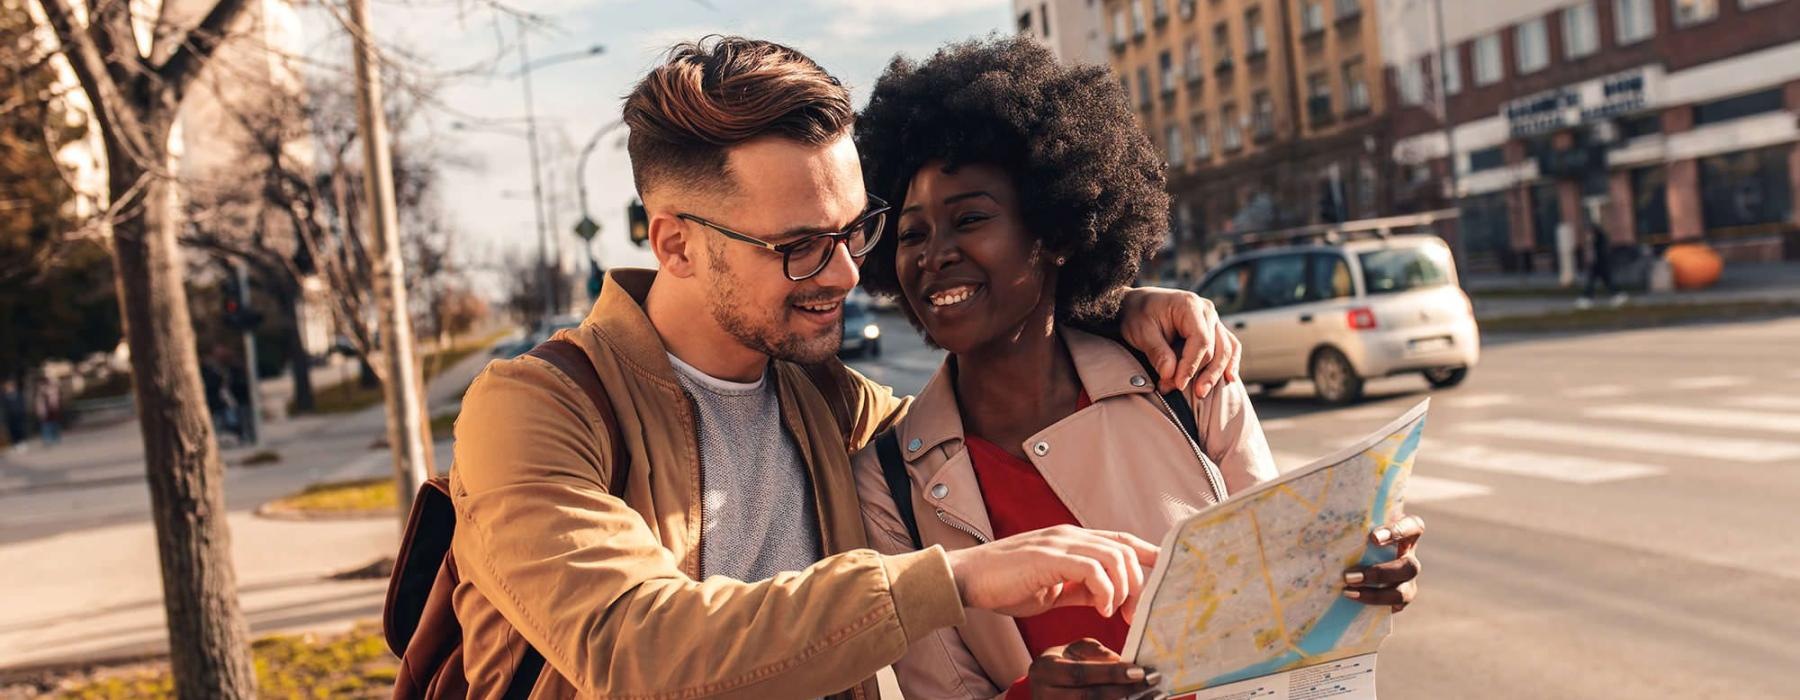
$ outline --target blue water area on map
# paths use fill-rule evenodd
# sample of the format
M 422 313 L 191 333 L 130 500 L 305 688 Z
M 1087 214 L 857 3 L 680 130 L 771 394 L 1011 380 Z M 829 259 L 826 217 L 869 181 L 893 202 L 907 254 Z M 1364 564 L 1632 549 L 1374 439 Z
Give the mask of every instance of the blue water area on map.
M 1296 645 L 1298 650 L 1291 650 L 1268 660 L 1207 680 L 1205 685 L 1210 687 L 1273 674 L 1307 657 L 1323 654 L 1335 648 L 1354 620 L 1367 606 L 1341 597 L 1333 603 L 1312 628 Z M 1374 498 L 1371 519 L 1373 523 L 1387 523 L 1387 506 L 1389 493 L 1401 469 L 1393 468 L 1387 470 Z M 1399 465 L 1410 459 L 1420 444 L 1424 423 L 1422 419 L 1406 437 L 1394 454 L 1390 464 Z M 1392 560 L 1397 554 L 1394 546 L 1377 546 L 1369 544 L 1360 560 L 1363 567 Z

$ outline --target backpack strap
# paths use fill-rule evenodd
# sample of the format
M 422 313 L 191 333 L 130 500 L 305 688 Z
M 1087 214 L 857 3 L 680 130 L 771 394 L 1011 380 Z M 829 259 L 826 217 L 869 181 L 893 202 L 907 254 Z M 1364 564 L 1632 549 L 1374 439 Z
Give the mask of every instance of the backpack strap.
M 842 365 L 833 361 L 799 366 L 824 397 L 831 412 L 838 425 L 840 433 L 849 440 L 852 427 L 851 401 L 843 380 Z
M 915 550 L 924 548 L 914 507 L 910 478 L 900 451 L 896 429 L 891 427 L 879 434 L 875 441 L 877 455 L 885 481 L 898 513 L 910 536 Z
M 616 497 L 622 497 L 627 481 L 628 456 L 624 446 L 618 420 L 609 400 L 606 396 L 602 382 L 591 360 L 581 348 L 569 341 L 561 339 L 551 339 L 535 347 L 526 354 L 547 362 L 578 385 L 598 412 L 611 444 L 612 469 L 607 486 L 608 493 Z M 503 695 L 503 700 L 527 700 L 543 670 L 545 660 L 540 651 L 527 641 L 525 650 Z

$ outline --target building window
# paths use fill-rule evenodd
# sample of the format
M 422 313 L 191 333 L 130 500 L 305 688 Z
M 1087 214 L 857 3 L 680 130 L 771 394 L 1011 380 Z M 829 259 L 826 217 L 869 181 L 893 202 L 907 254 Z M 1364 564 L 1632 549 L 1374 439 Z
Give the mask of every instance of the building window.
M 1235 105 L 1225 105 L 1221 111 L 1221 116 L 1223 132 L 1223 149 L 1228 152 L 1233 152 L 1242 148 L 1243 143 L 1242 130 Z
M 1197 162 L 1204 162 L 1210 160 L 1212 156 L 1212 150 L 1205 115 L 1193 116 L 1191 123 L 1191 130 L 1193 135 L 1194 157 Z
M 1133 35 L 1134 38 L 1140 38 L 1144 36 L 1145 32 L 1145 23 L 1142 5 L 1139 0 L 1130 0 L 1130 5 Z
M 1190 82 L 1200 80 L 1203 76 L 1203 65 L 1199 38 L 1191 37 L 1186 40 L 1184 51 L 1184 68 L 1185 76 Z
M 1329 121 L 1332 116 L 1331 95 L 1329 76 L 1322 71 L 1309 75 L 1307 79 L 1308 89 L 1308 99 L 1307 103 L 1308 115 L 1311 122 L 1316 125 Z
M 1168 15 L 1167 0 L 1148 0 L 1151 4 L 1154 20 L 1159 23 L 1164 22 L 1168 19 Z
M 1359 0 L 1335 0 L 1336 17 L 1340 21 L 1360 16 L 1361 12 Z
M 1039 13 L 1042 35 L 1045 39 L 1049 39 L 1051 35 L 1050 20 L 1050 14 L 1047 3 L 1040 3 Z
M 1621 117 L 1616 121 L 1620 139 L 1626 141 L 1645 136 L 1661 133 L 1661 117 L 1659 112 L 1635 116 Z
M 1256 57 L 1265 55 L 1268 49 L 1266 28 L 1263 22 L 1260 8 L 1251 8 L 1245 12 L 1245 19 L 1247 38 L 1247 45 L 1246 52 L 1249 57 Z
M 1477 86 L 1485 86 L 1499 82 L 1503 76 L 1502 54 L 1499 35 L 1495 33 L 1482 36 L 1475 41 L 1473 47 L 1473 59 L 1474 81 Z
M 1159 53 L 1158 61 L 1160 72 L 1160 87 L 1165 96 L 1172 96 L 1176 89 L 1177 80 L 1171 53 L 1166 50 Z
M 1670 233 L 1670 222 L 1667 204 L 1667 176 L 1665 166 L 1658 165 L 1635 169 L 1629 172 L 1632 201 L 1634 232 L 1639 239 L 1650 236 Z
M 1674 25 L 1678 28 L 1688 27 L 1715 19 L 1718 13 L 1717 0 L 1670 0 Z
M 1192 19 L 1195 14 L 1196 4 L 1196 0 L 1179 0 L 1178 7 L 1178 12 L 1181 19 L 1186 20 Z
M 1617 44 L 1622 46 L 1639 42 L 1654 36 L 1656 29 L 1656 22 L 1651 0 L 1614 0 Z
M 1478 172 L 1504 166 L 1504 150 L 1499 146 L 1473 151 L 1468 154 L 1469 167 L 1468 172 Z
M 1460 63 L 1460 52 L 1454 47 L 1449 47 L 1447 51 L 1443 54 L 1441 66 L 1443 79 L 1441 87 L 1446 96 L 1459 94 L 1462 88 L 1462 73 Z
M 1313 34 L 1323 31 L 1325 24 L 1325 15 L 1323 0 L 1306 0 L 1302 6 L 1301 21 L 1303 34 Z
M 1511 211 L 1503 191 L 1489 194 L 1472 196 L 1462 200 L 1459 207 L 1461 214 L 1459 227 L 1467 242 L 1466 250 L 1471 253 L 1490 256 L 1504 256 L 1511 252 L 1510 236 L 1511 222 Z
M 1275 111 L 1271 95 L 1266 91 L 1257 91 L 1253 97 L 1253 130 L 1254 138 L 1260 141 L 1272 137 L 1274 132 Z
M 1364 66 L 1362 58 L 1356 58 L 1344 63 L 1342 67 L 1342 81 L 1344 85 L 1345 99 L 1345 109 L 1347 113 L 1354 113 L 1369 110 L 1370 104 L 1367 83 L 1364 77 Z
M 1145 108 L 1149 107 L 1152 102 L 1152 86 L 1148 67 L 1139 67 L 1137 73 L 1139 89 L 1139 106 Z
M 1703 158 L 1699 162 L 1699 180 L 1704 226 L 1709 229 L 1766 224 L 1780 224 L 1790 220 L 1793 212 L 1793 187 L 1789 175 L 1790 143 L 1779 146 Z
M 1784 96 L 1781 88 L 1768 90 L 1696 105 L 1694 109 L 1694 126 L 1723 122 L 1757 114 L 1784 110 Z
M 1221 22 L 1214 26 L 1214 40 L 1217 57 L 1216 61 L 1218 70 L 1228 70 L 1232 64 L 1232 54 L 1227 23 Z
M 1031 32 L 1033 24 L 1033 18 L 1032 11 L 1028 9 L 1019 15 L 1017 24 L 1018 32 L 1022 34 Z
M 1408 60 L 1398 66 L 1396 70 L 1397 78 L 1397 89 L 1402 104 L 1410 106 L 1423 104 L 1425 95 L 1423 70 L 1420 63 L 1415 60 Z
M 1780 2 L 1782 0 L 1739 0 L 1740 8 L 1747 9 L 1752 9 Z
M 1546 28 L 1542 16 L 1519 24 L 1515 31 L 1515 47 L 1517 68 L 1520 75 L 1527 74 L 1540 70 L 1549 64 L 1549 53 Z
M 1178 125 L 1171 124 L 1166 127 L 1165 136 L 1165 142 L 1167 150 L 1168 166 L 1180 168 L 1185 162 L 1184 149 L 1184 140 Z
M 1112 25 L 1112 39 L 1115 46 L 1124 44 L 1128 36 L 1127 31 L 1127 27 L 1126 10 L 1121 7 L 1114 9 Z
M 1573 59 L 1593 54 L 1598 50 L 1599 40 L 1597 30 L 1597 23 L 1594 5 L 1591 0 L 1566 9 L 1562 13 L 1562 29 L 1565 57 Z

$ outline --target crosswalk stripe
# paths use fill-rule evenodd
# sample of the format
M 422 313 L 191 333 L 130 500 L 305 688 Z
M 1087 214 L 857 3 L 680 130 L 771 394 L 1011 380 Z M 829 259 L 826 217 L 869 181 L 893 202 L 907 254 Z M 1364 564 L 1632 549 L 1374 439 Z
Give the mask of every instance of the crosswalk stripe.
M 1487 495 L 1493 491 L 1490 487 L 1480 484 L 1413 474 L 1409 478 L 1405 491 L 1404 498 L 1407 503 L 1416 504 Z
M 1273 431 L 1286 430 L 1295 427 L 1295 421 L 1286 418 L 1259 421 L 1261 428 L 1265 431 Z
M 1478 394 L 1473 395 L 1447 398 L 1443 400 L 1449 406 L 1460 408 L 1483 408 L 1516 403 L 1517 397 L 1506 394 Z
M 1589 484 L 1644 477 L 1664 473 L 1662 468 L 1630 462 L 1514 449 L 1498 449 L 1475 445 L 1453 446 L 1429 442 L 1420 449 L 1419 462 L 1431 466 L 1441 465 L 1572 483 Z
M 1703 377 L 1690 377 L 1673 380 L 1670 384 L 1673 388 L 1686 390 L 1703 389 L 1712 389 L 1733 387 L 1749 383 L 1749 378 L 1737 376 L 1707 376 Z
M 1737 397 L 1724 402 L 1733 405 L 1754 408 L 1785 410 L 1800 410 L 1800 396 L 1768 395 Z
M 1635 420 L 1681 426 L 1701 426 L 1730 429 L 1740 429 L 1800 434 L 1800 414 L 1778 413 L 1767 411 L 1739 410 L 1659 405 L 1620 405 L 1590 408 L 1583 411 L 1586 416 L 1602 418 Z
M 1618 385 L 1597 385 L 1573 388 L 1562 392 L 1562 397 L 1576 399 L 1615 398 L 1626 395 L 1629 391 L 1626 387 Z
M 1795 443 L 1689 435 L 1660 431 L 1631 430 L 1589 424 L 1575 425 L 1525 419 L 1501 419 L 1481 421 L 1467 421 L 1456 426 L 1455 430 L 1464 434 L 1489 435 L 1522 440 L 1547 441 L 1594 447 L 1753 463 L 1772 463 L 1800 458 L 1800 444 Z

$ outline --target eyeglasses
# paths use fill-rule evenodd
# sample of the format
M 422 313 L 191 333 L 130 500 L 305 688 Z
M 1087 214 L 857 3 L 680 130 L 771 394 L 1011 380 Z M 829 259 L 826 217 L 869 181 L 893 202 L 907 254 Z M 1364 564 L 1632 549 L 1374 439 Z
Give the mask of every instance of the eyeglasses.
M 782 255 L 784 276 L 793 281 L 801 281 L 816 276 L 827 266 L 838 244 L 842 243 L 858 262 L 872 250 L 880 239 L 890 207 L 885 201 L 871 195 L 869 209 L 854 222 L 841 231 L 820 232 L 790 242 L 775 244 L 730 229 L 697 216 L 681 213 L 677 217 L 705 226 L 730 239 L 756 246 Z

